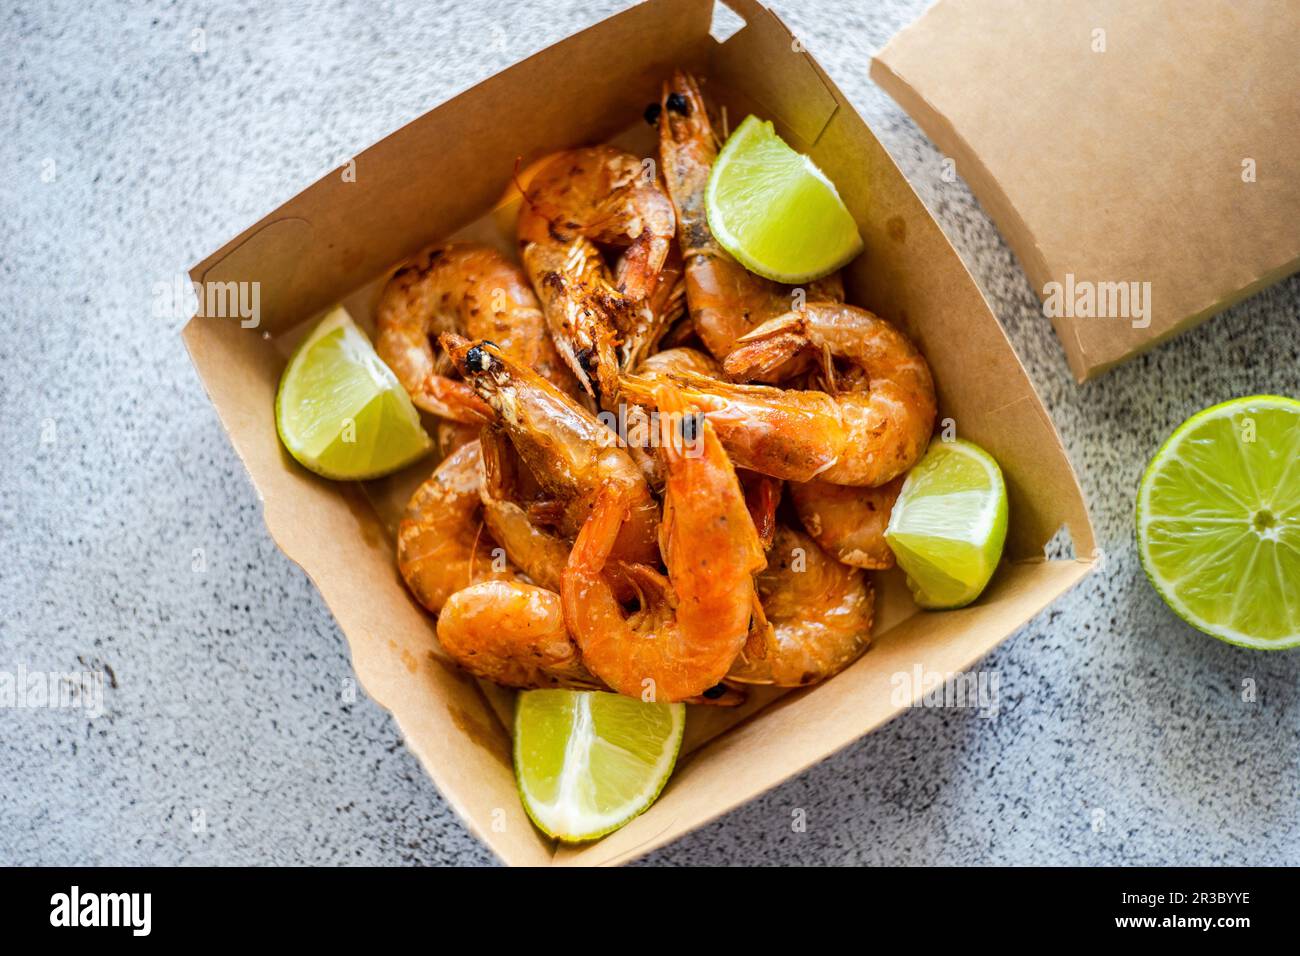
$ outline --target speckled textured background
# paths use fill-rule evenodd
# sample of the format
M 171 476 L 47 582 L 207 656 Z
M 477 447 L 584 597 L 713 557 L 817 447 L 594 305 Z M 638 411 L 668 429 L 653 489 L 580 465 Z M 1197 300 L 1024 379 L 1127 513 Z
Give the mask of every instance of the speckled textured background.
M 112 669 L 103 717 L 71 709 L 0 710 L 0 863 L 492 863 L 492 855 L 466 832 L 403 746 L 391 719 L 367 699 L 342 704 L 339 691 L 351 673 L 344 639 L 310 583 L 268 540 L 256 497 L 198 383 L 177 334 L 182 321 L 152 316 L 152 291 L 349 156 L 452 94 L 620 7 L 616 1 L 533 4 L 365 2 L 108 4 L 64 1 L 8 5 L 0 18 L 0 317 L 0 533 L 0 671 Z M 1131 507 L 1142 466 L 1166 434 L 1194 410 L 1254 391 L 1300 394 L 1300 282 L 1293 278 L 1087 387 L 1077 387 L 1021 269 L 963 183 L 943 183 L 940 155 L 867 76 L 869 55 L 924 8 L 923 1 L 778 3 L 777 7 L 885 142 L 985 289 L 1060 429 L 1091 505 L 1107 564 L 987 660 L 1000 676 L 1000 714 L 989 720 L 967 710 L 914 710 L 809 772 L 645 860 L 654 864 L 731 863 L 1299 863 L 1300 654 L 1255 654 L 1203 638 L 1170 615 L 1144 581 L 1133 551 Z M 791 832 L 792 809 L 806 810 L 807 832 Z M 200 27 L 207 52 L 191 50 Z M 1241 701 L 1247 678 L 1258 699 Z

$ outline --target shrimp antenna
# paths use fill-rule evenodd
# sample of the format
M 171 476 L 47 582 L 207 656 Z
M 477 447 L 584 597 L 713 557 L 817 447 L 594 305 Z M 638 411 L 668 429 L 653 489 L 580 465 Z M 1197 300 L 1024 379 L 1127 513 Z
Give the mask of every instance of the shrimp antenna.
M 833 355 L 828 344 L 823 342 L 822 351 L 823 374 L 825 381 L 826 389 L 830 394 L 834 395 L 838 394 L 839 390 L 837 383 Z
M 471 550 L 471 556 L 468 564 L 467 577 L 467 586 L 474 584 L 474 568 L 477 558 L 477 549 L 484 527 L 484 523 L 481 519 L 478 523 L 473 544 Z
M 536 211 L 536 206 L 520 179 L 520 173 L 523 156 L 517 154 L 514 164 L 511 176 L 512 183 L 519 191 L 524 202 L 528 204 L 530 208 Z

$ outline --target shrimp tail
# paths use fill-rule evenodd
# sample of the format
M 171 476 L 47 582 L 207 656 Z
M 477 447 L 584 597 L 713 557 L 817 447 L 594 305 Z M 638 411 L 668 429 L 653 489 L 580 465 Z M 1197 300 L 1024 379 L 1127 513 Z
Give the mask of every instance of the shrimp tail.
M 659 237 L 647 233 L 633 243 L 626 251 L 619 278 L 619 291 L 630 299 L 638 301 L 648 299 L 655 290 L 657 278 L 667 258 L 673 236 Z
M 736 381 L 752 381 L 775 371 L 808 346 L 807 320 L 798 312 L 791 312 L 763 323 L 737 339 L 734 347 L 723 361 L 723 370 L 728 377 Z
M 584 524 L 575 541 L 569 566 L 581 566 L 594 573 L 602 573 L 609 561 L 618 532 L 625 517 L 625 510 L 622 506 L 622 496 L 616 486 L 607 485 L 599 494 L 590 516 Z
M 567 565 L 562 574 L 561 594 L 566 626 L 571 634 L 577 635 L 585 653 L 592 653 L 591 641 L 585 641 L 583 635 L 601 632 L 591 622 L 621 618 L 621 609 L 606 581 L 602 580 L 627 510 L 617 487 L 607 484 L 598 494 L 591 512 L 575 540 Z
M 782 480 L 748 470 L 738 472 L 746 503 L 765 551 L 771 548 L 776 529 L 776 512 L 780 502 L 784 485 Z

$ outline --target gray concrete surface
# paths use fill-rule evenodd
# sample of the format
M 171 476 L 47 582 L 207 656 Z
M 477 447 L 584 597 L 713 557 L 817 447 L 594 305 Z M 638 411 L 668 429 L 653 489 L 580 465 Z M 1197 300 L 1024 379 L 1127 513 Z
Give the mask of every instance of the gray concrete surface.
M 0 672 L 110 670 L 101 717 L 73 708 L 0 710 L 0 864 L 366 863 L 487 864 L 493 857 L 466 832 L 402 744 L 391 719 L 370 701 L 340 702 L 350 667 L 345 642 L 312 585 L 268 540 L 257 500 L 180 346 L 179 321 L 151 315 L 152 290 L 349 156 L 453 93 L 621 6 L 614 1 L 537 4 L 359 2 L 114 4 L 61 1 L 8 5 L 0 18 L 0 459 Z M 1144 581 L 1134 555 L 1130 508 L 1145 460 L 1178 421 L 1210 403 L 1253 392 L 1300 393 L 1296 278 L 1287 281 L 1088 387 L 1077 388 L 1023 273 L 963 183 L 944 184 L 938 153 L 867 76 L 868 56 L 923 8 L 923 1 L 800 3 L 776 3 L 897 158 L 987 292 L 1061 431 L 1090 501 L 1108 566 L 1030 624 L 987 661 L 1000 675 L 1001 713 L 988 721 L 967 710 L 916 710 L 762 798 L 649 857 L 648 864 L 1300 863 L 1297 799 L 1300 653 L 1260 655 L 1203 638 L 1170 615 Z M 806 832 L 791 831 L 792 809 L 806 810 Z M 1258 690 L 1254 704 L 1241 700 L 1246 679 Z

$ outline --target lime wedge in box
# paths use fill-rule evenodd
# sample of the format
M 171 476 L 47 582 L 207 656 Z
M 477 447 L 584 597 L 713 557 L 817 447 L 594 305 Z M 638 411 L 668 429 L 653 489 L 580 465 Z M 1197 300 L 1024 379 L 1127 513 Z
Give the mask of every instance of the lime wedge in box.
M 318 324 L 296 350 L 283 371 L 276 399 L 276 422 L 281 441 L 293 457 L 309 470 L 328 478 L 350 480 L 374 478 L 398 470 L 429 452 L 433 444 L 422 428 L 419 415 L 396 377 L 378 356 L 370 342 L 342 307 L 336 307 Z
M 516 704 L 514 759 L 517 782 L 525 809 L 536 825 L 549 836 L 569 843 L 595 839 L 623 826 L 653 803 L 671 774 L 681 743 L 685 721 L 685 705 L 648 703 L 617 694 L 563 690 L 521 691 Z
M 851 261 L 864 247 L 856 224 L 832 183 L 808 156 L 796 152 L 775 133 L 772 123 L 761 121 L 751 115 L 732 133 L 715 160 L 706 189 L 706 211 L 710 229 L 722 247 L 748 269 L 764 277 L 781 282 L 795 284 L 825 276 Z
M 891 514 L 885 538 L 907 576 L 909 588 L 920 607 L 935 609 L 961 607 L 978 598 L 997 568 L 1005 541 L 1008 519 L 1007 495 L 1001 471 L 995 460 L 979 446 L 965 440 L 934 440 L 923 457 L 908 474 Z

